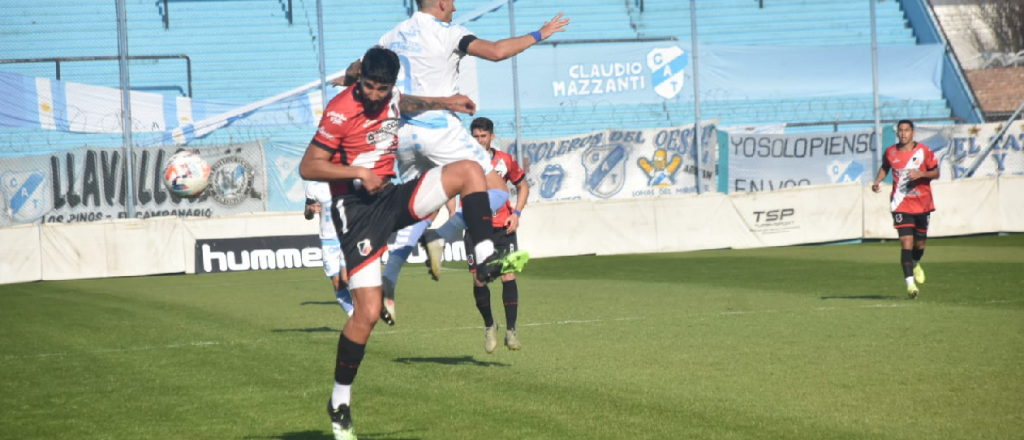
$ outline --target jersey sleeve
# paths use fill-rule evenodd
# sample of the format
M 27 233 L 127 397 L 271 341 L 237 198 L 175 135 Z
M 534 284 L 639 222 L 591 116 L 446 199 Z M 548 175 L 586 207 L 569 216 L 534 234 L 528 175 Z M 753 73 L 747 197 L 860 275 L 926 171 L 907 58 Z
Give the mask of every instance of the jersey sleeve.
M 923 166 L 924 170 L 930 170 L 934 169 L 938 167 L 938 162 L 933 152 L 930 148 L 926 147 L 925 150 L 925 156 Z
M 525 176 L 525 172 L 515 159 L 509 154 L 509 167 L 507 175 L 508 179 L 515 185 L 518 185 L 523 180 Z
M 467 53 L 460 46 L 464 39 L 469 38 L 469 41 L 476 38 L 475 34 L 471 31 L 463 26 L 459 25 L 453 25 L 448 28 L 446 41 L 446 45 L 450 52 L 457 53 L 464 56 Z
M 340 150 L 341 140 L 346 130 L 345 126 L 348 119 L 339 112 L 328 108 L 321 119 L 320 123 L 311 143 L 321 148 L 333 152 Z

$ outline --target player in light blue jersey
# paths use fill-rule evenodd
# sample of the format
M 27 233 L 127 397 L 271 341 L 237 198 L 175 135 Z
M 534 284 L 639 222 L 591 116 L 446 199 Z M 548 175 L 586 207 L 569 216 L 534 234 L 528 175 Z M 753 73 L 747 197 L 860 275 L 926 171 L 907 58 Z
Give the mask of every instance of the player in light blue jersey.
M 452 23 L 456 0 L 417 0 L 418 11 L 383 36 L 378 44 L 392 50 L 399 56 L 401 67 L 396 85 L 405 93 L 428 97 L 443 97 L 458 94 L 459 63 L 467 54 L 492 61 L 505 60 L 564 30 L 570 20 L 558 14 L 538 30 L 522 36 L 504 39 L 494 42 L 478 38 L 465 27 Z M 404 115 L 399 129 L 398 176 L 404 181 L 412 180 L 428 169 L 462 160 L 473 160 L 480 164 L 486 174 L 489 200 L 492 212 L 504 206 L 509 197 L 506 182 L 493 170 L 490 154 L 471 136 L 455 113 L 443 109 Z M 424 244 L 428 255 L 428 269 L 436 280 L 439 276 L 444 243 L 459 237 L 467 226 L 460 213 L 454 213 L 447 222 L 436 230 L 428 230 L 429 221 L 424 221 L 409 227 L 398 234 L 398 241 L 391 252 L 384 274 L 384 305 L 381 316 L 388 324 L 394 325 L 394 291 L 400 270 L 418 242 Z M 358 72 L 355 63 L 348 72 Z M 354 78 L 346 78 L 346 83 L 354 82 Z
M 332 195 L 329 186 L 326 182 L 309 181 L 305 186 L 305 196 L 306 200 L 304 214 L 305 218 L 310 221 L 315 213 L 319 214 L 319 225 L 323 264 L 326 276 L 331 279 L 337 301 L 350 318 L 354 309 L 352 297 L 347 287 L 347 278 L 345 261 L 337 234 L 331 218 Z

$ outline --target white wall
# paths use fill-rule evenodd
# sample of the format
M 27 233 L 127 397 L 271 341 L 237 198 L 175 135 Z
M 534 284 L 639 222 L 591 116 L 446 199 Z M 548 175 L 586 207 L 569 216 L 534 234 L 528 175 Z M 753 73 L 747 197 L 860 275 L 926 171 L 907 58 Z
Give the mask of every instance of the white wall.
M 862 238 L 896 238 L 888 205 L 888 187 L 879 194 L 855 184 L 795 188 L 766 193 L 712 194 L 633 200 L 564 202 L 528 205 L 521 224 L 520 245 L 536 258 L 590 254 L 606 255 L 657 252 L 673 252 L 720 248 L 745 248 L 831 242 Z M 168 217 L 139 220 L 111 220 L 92 223 L 29 225 L 0 229 L 0 283 L 194 272 L 194 246 L 197 239 L 301 235 L 316 234 L 318 225 L 296 212 L 251 214 L 205 219 Z M 1024 176 L 933 182 L 937 211 L 933 215 L 929 236 L 946 236 L 1001 232 L 1024 232 Z

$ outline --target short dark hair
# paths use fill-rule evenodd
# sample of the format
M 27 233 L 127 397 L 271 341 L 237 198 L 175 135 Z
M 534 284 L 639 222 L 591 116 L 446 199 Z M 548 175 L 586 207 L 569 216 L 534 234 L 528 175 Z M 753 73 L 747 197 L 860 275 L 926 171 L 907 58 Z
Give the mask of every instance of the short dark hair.
M 913 121 L 906 119 L 902 119 L 904 120 L 899 120 L 896 125 L 897 129 L 900 125 L 905 124 L 909 125 L 911 129 L 914 129 L 914 125 Z
M 400 62 L 398 56 L 392 50 L 379 46 L 374 46 L 365 53 L 362 59 L 360 75 L 362 78 L 384 84 L 395 84 L 397 79 L 400 68 Z
M 418 10 L 423 10 L 428 0 L 416 0 L 416 5 L 417 3 Z
M 474 119 L 471 123 L 470 127 L 470 131 L 479 129 L 494 134 L 494 125 L 493 121 L 487 118 L 483 117 L 479 117 Z

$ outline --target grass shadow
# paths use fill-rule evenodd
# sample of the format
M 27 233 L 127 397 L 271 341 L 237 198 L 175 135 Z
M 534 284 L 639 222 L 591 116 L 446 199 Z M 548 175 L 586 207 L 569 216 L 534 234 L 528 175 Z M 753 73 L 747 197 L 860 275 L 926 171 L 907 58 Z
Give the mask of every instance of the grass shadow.
M 250 436 L 244 438 L 248 440 L 333 440 L 334 436 L 327 432 L 314 430 L 286 433 L 280 435 L 270 436 Z M 368 433 L 358 432 L 358 437 L 362 440 L 419 440 L 419 437 L 413 437 L 399 436 L 411 430 L 400 431 L 376 433 Z
M 338 301 L 305 301 L 300 304 L 301 306 L 312 305 L 338 305 Z
M 860 296 L 824 296 L 819 298 L 822 300 L 842 299 L 865 300 L 896 300 L 903 299 L 903 296 L 883 295 L 864 295 Z
M 330 332 L 339 332 L 342 330 L 328 327 L 315 327 L 317 328 L 294 329 L 275 329 L 270 331 L 276 333 L 285 333 L 294 332 L 307 333 Z
M 426 358 L 396 358 L 393 362 L 411 365 L 421 363 L 430 363 L 444 365 L 466 365 L 484 367 L 508 367 L 512 365 L 496 362 L 479 361 L 470 356 L 464 356 L 462 357 L 448 357 Z

